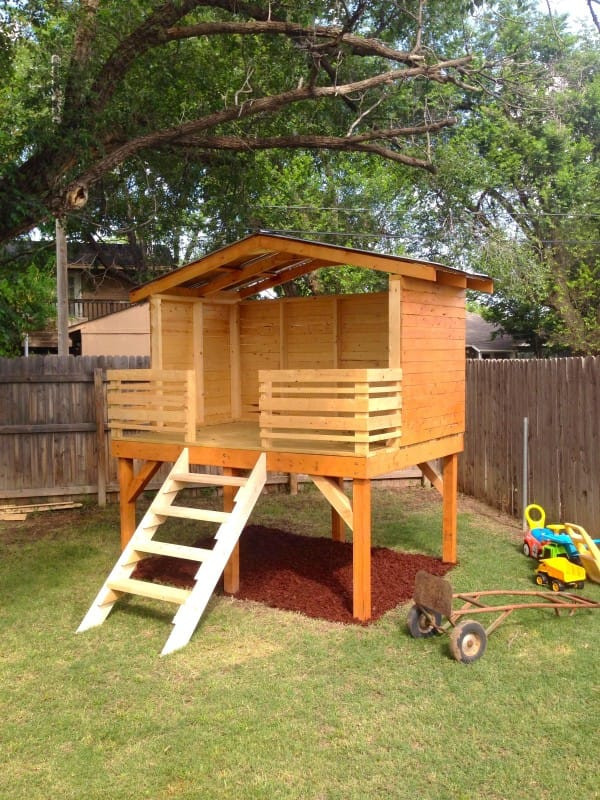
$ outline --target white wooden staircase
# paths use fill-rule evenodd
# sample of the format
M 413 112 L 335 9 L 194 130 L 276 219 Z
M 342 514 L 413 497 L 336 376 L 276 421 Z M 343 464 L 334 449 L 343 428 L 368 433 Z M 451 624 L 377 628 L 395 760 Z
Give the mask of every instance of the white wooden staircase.
M 173 619 L 173 629 L 160 655 L 165 655 L 183 647 L 187 644 L 197 625 L 262 490 L 266 481 L 266 453 L 261 453 L 249 477 L 243 477 L 193 473 L 189 472 L 189 454 L 186 447 L 182 452 L 115 565 L 77 630 L 78 633 L 102 624 L 119 598 L 124 594 L 138 595 L 173 602 L 180 606 Z M 196 584 L 191 590 L 172 587 L 130 578 L 138 561 L 150 554 L 181 558 L 202 562 L 195 576 Z M 157 541 L 152 539 L 160 525 L 169 517 L 200 520 L 220 523 L 212 550 Z M 231 513 L 172 505 L 178 492 L 187 487 L 200 485 L 239 486 Z

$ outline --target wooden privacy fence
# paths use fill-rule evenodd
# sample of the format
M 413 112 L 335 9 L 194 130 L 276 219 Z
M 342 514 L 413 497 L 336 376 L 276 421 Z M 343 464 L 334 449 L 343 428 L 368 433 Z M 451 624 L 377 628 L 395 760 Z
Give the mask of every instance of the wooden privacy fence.
M 537 360 L 480 360 L 467 362 L 467 410 L 465 451 L 459 460 L 459 489 L 515 516 L 521 515 L 523 496 L 523 418 L 528 417 L 528 499 L 544 506 L 550 519 L 579 523 L 596 536 L 600 535 L 600 357 Z M 147 357 L 77 357 L 35 356 L 17 359 L 0 359 L 0 500 L 97 494 L 101 502 L 107 492 L 118 491 L 115 460 L 110 457 L 106 416 L 104 374 L 106 370 L 149 368 Z
M 104 370 L 111 368 L 124 368 L 148 367 L 148 357 L 80 357 L 34 356 L 29 358 L 0 359 L 0 500 L 97 494 L 99 502 L 104 503 L 107 491 L 118 491 L 115 461 L 110 457 L 106 421 Z
M 528 418 L 528 454 L 527 499 L 545 507 L 549 521 L 567 521 L 579 523 L 596 536 L 600 536 L 600 357 L 506 360 L 475 360 L 467 362 L 467 390 L 465 451 L 459 459 L 459 489 L 515 516 L 522 515 L 523 489 L 524 418 Z

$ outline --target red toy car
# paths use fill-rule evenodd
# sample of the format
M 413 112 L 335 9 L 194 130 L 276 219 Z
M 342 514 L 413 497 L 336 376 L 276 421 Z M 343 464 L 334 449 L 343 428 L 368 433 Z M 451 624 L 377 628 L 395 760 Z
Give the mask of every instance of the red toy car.
M 544 541 L 535 537 L 531 530 L 528 530 L 524 536 L 523 545 L 523 551 L 526 556 L 530 556 L 535 559 L 539 559 L 541 555 L 544 543 Z M 544 529 L 536 529 L 539 531 Z

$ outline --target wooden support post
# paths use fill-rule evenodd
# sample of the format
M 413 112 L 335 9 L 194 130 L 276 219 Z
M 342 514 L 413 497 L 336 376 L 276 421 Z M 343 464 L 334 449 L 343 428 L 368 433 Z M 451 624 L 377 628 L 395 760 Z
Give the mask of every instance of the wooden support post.
M 371 616 L 371 485 L 369 479 L 354 479 L 353 484 L 353 617 L 361 621 L 368 621 Z
M 105 407 L 103 381 L 104 372 L 102 368 L 96 368 L 94 371 L 94 399 L 97 449 L 97 499 L 99 507 L 106 506 L 107 463 L 106 444 L 105 417 Z
M 294 496 L 298 494 L 298 473 L 289 473 L 288 486 L 290 495 Z
M 345 540 L 345 530 L 344 521 L 342 517 L 332 505 L 331 510 L 332 536 L 333 541 L 344 542 Z M 335 481 L 342 491 L 344 490 L 344 482 L 343 478 L 334 478 Z
M 388 336 L 389 362 L 388 364 L 390 368 L 400 368 L 402 364 L 401 346 L 402 342 L 401 332 L 402 328 L 401 302 L 402 298 L 401 281 L 401 276 L 390 275 L 389 280 L 388 319 Z
M 240 328 L 240 308 L 239 303 L 235 303 L 230 307 L 229 326 L 230 356 L 230 385 L 231 419 L 236 420 L 241 419 L 242 413 L 241 409 L 242 403 L 241 374 Z
M 235 546 L 223 572 L 224 580 L 224 592 L 231 594 L 237 594 L 239 590 L 240 579 L 239 558 L 239 540 Z M 234 498 L 237 491 L 237 487 L 224 485 L 223 488 L 223 510 L 228 513 L 232 512 L 234 505 Z M 227 476 L 234 476 L 240 472 L 233 468 L 223 467 L 223 474 Z
M 127 458 L 118 458 L 118 474 L 120 493 L 119 492 L 120 512 L 120 532 L 121 548 L 124 549 L 135 531 L 136 527 L 136 508 L 135 499 L 132 500 L 130 491 L 131 485 L 134 479 L 134 463 L 133 459 Z
M 118 462 L 119 496 L 121 532 L 121 548 L 123 549 L 131 538 L 136 528 L 136 500 L 143 491 L 148 483 L 161 467 L 163 462 L 159 461 L 145 461 L 138 473 L 134 475 L 134 459 L 119 457 Z
M 456 564 L 457 560 L 457 494 L 458 472 L 458 454 L 453 454 L 442 458 L 443 498 L 442 550 L 442 560 L 446 563 Z
M 204 354 L 204 307 L 202 301 L 195 301 L 192 307 L 193 372 L 194 372 L 196 384 L 195 388 L 196 402 L 196 425 L 204 425 L 205 419 L 205 388 L 204 377 L 205 373 Z

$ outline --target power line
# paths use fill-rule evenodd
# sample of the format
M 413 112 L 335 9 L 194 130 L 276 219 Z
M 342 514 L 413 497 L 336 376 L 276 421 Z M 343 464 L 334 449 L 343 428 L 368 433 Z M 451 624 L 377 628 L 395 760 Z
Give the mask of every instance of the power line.
M 256 207 L 261 209 L 296 210 L 306 210 L 329 211 L 340 211 L 345 213 L 370 212 L 374 210 L 371 208 L 359 208 L 329 207 L 306 205 L 264 205 Z
M 261 205 L 256 208 L 263 210 L 304 210 L 327 211 L 333 211 L 347 213 L 360 213 L 373 212 L 373 208 L 350 207 L 346 208 L 337 206 L 333 207 L 310 205 Z M 600 218 L 600 212 L 554 212 L 536 211 L 531 214 L 537 216 L 558 217 L 581 218 Z M 473 215 L 479 212 L 472 211 Z
M 328 236 L 359 238 L 380 238 L 407 239 L 408 237 L 402 234 L 376 233 L 372 233 L 348 231 L 321 231 L 299 230 L 281 229 L 269 228 L 268 231 L 275 234 L 286 235 Z
M 268 228 L 269 231 L 275 234 L 286 235 L 329 236 L 359 238 L 384 238 L 405 240 L 407 241 L 413 238 L 418 238 L 418 234 L 366 233 L 368 232 L 342 231 L 324 231 L 284 229 Z M 600 244 L 600 240 L 578 239 L 569 240 L 561 239 L 544 239 L 537 242 L 543 244 Z

